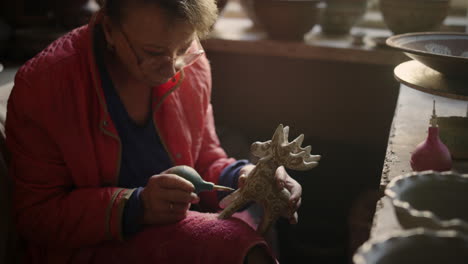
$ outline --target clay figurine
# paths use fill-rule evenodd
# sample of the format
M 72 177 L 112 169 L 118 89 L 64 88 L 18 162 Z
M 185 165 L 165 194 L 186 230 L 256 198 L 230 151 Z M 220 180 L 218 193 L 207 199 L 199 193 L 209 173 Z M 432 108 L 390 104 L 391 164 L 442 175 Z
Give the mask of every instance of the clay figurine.
M 283 125 L 279 125 L 274 134 L 272 140 L 264 142 L 256 142 L 252 144 L 251 149 L 252 154 L 259 158 L 255 168 L 247 175 L 243 188 L 237 190 L 226 197 L 221 201 L 220 206 L 225 209 L 219 214 L 218 218 L 225 219 L 252 201 L 260 204 L 263 208 L 263 217 L 257 229 L 257 232 L 264 235 L 279 216 L 287 210 L 290 194 L 288 190 L 284 188 L 281 190 L 278 189 L 275 177 L 276 170 L 280 166 L 294 170 L 308 170 L 317 166 L 320 159 L 320 155 L 311 155 L 311 146 L 300 148 L 304 138 L 303 134 L 291 142 L 288 142 L 289 127 L 283 127 Z

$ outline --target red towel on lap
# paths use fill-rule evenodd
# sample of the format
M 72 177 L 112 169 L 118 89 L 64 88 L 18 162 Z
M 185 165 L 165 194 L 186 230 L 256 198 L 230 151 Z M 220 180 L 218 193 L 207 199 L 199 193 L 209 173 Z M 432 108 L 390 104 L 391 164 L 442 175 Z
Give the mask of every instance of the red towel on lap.
M 243 263 L 244 258 L 249 249 L 256 245 L 264 246 L 271 253 L 264 239 L 257 234 L 248 224 L 237 218 L 222 220 L 217 219 L 217 214 L 203 213 L 190 211 L 185 219 L 175 224 L 148 227 L 130 239 L 125 242 L 118 242 L 106 243 L 99 247 L 84 249 L 77 254 L 71 263 L 137 263 L 141 264 L 150 263 L 165 263 L 216 264 L 220 263 L 227 264 L 238 264 Z

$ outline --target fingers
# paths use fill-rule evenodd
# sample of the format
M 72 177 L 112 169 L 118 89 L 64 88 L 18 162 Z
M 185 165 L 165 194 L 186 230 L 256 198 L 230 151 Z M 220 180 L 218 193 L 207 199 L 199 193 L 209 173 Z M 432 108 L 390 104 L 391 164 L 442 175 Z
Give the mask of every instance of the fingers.
M 302 188 L 300 184 L 292 178 L 288 174 L 283 166 L 279 166 L 276 172 L 277 185 L 280 190 L 284 187 L 285 188 L 291 193 L 290 201 L 292 205 L 293 204 L 297 203 L 302 194 Z
M 193 184 L 189 181 L 181 177 L 174 174 L 161 174 L 159 175 L 154 176 L 151 178 L 158 178 L 158 183 L 160 187 L 167 189 L 179 189 L 188 192 L 194 192 L 195 189 Z
M 277 168 L 276 173 L 276 180 L 277 186 L 279 190 L 283 189 L 285 187 L 285 183 L 286 181 L 289 176 L 286 171 L 284 167 L 285 166 L 281 166 Z
M 245 183 L 245 181 L 247 177 L 245 174 L 241 174 L 243 175 L 239 176 L 238 183 L 238 188 L 240 189 L 244 187 Z
M 198 195 L 192 192 L 180 191 L 182 190 L 174 189 L 162 189 L 161 192 L 161 196 L 165 201 L 175 203 L 186 203 L 184 204 L 191 203 L 198 203 L 199 199 Z
M 163 174 L 152 176 L 149 180 L 147 185 L 143 190 L 141 194 L 144 208 L 144 222 L 147 224 L 159 224 L 175 222 L 185 218 L 191 204 L 194 203 L 198 203 L 200 199 L 193 191 L 195 190 L 193 184 L 183 178 L 173 174 Z
M 299 213 L 295 212 L 292 217 L 289 218 L 289 223 L 292 224 L 297 224 L 298 222 L 298 214 Z
M 297 211 L 301 205 L 302 188 L 300 184 L 295 180 L 291 177 L 288 174 L 283 166 L 279 166 L 276 172 L 277 185 L 280 190 L 286 188 L 290 193 L 289 203 L 287 211 L 284 216 L 286 216 L 291 224 L 296 224 L 298 221 L 298 215 Z
M 302 188 L 300 184 L 288 175 L 288 177 L 285 183 L 285 188 L 291 193 L 290 200 L 290 204 L 292 205 L 297 203 L 301 197 L 302 195 Z
M 243 174 L 248 175 L 255 167 L 256 166 L 252 164 L 248 164 L 241 168 L 239 174 L 241 175 Z
M 298 202 L 295 204 L 293 208 L 295 209 L 296 212 L 300 207 L 302 202 L 302 200 L 303 199 L 299 198 Z
M 290 207 L 290 212 L 297 213 L 298 209 L 300 208 L 302 199 L 300 197 L 299 200 L 297 202 L 290 204 L 289 209 Z M 292 216 L 292 215 L 293 214 L 289 215 Z
M 240 175 L 238 181 L 238 187 L 239 189 L 244 187 L 247 176 L 255 167 L 255 165 L 249 164 L 241 168 L 239 172 Z

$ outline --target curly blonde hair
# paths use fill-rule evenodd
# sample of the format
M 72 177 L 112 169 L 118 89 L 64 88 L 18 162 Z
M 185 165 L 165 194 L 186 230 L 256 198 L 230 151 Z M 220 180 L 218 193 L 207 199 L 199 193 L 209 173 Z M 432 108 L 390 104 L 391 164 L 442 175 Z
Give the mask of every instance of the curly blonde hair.
M 120 22 L 124 16 L 123 9 L 127 11 L 130 4 L 153 4 L 157 5 L 167 12 L 170 15 L 188 21 L 195 29 L 199 37 L 202 38 L 206 37 L 211 30 L 218 17 L 218 9 L 216 4 L 216 0 L 97 0 L 99 4 L 103 7 L 105 12 L 113 21 Z

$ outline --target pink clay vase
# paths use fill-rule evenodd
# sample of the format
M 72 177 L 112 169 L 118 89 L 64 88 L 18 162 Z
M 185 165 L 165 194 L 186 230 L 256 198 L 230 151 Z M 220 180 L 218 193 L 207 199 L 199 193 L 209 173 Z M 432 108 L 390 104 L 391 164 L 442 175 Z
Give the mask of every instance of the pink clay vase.
M 439 135 L 439 127 L 433 126 L 428 128 L 428 135 L 425 141 L 421 142 L 416 148 L 411 157 L 411 166 L 414 171 L 434 170 L 435 171 L 446 171 L 452 169 L 452 162 L 451 155 L 448 149 L 444 143 L 440 140 Z

